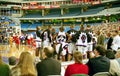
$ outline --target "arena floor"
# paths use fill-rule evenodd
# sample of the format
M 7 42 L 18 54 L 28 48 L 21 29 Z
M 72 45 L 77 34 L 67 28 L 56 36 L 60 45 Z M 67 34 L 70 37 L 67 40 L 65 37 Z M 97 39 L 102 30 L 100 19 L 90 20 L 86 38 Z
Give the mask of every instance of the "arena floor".
M 21 53 L 21 52 L 25 51 L 29 51 L 32 55 L 34 58 L 35 56 L 35 49 L 27 46 L 26 45 L 22 45 L 18 46 L 21 47 L 19 49 L 15 47 L 17 46 L 14 44 L 13 45 L 11 48 L 9 45 L 0 45 L 0 51 L 2 56 L 5 57 L 15 56 L 16 58 L 20 58 L 19 57 Z

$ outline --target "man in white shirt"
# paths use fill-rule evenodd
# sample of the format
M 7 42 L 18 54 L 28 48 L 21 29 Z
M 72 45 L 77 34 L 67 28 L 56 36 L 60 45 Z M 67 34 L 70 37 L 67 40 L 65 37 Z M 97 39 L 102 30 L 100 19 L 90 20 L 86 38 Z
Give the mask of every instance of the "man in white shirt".
M 116 30 L 114 30 L 113 33 L 113 40 L 111 48 L 116 51 L 119 49 L 120 49 L 120 39 L 119 32 Z

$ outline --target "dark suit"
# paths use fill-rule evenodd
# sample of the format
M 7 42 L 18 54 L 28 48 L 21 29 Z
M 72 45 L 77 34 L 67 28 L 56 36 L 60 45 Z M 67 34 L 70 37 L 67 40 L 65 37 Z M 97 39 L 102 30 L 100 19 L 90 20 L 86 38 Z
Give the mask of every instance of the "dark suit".
M 44 40 L 44 33 L 47 32 L 47 36 L 49 40 L 50 43 L 51 41 L 51 35 L 50 37 L 51 33 L 49 29 L 47 29 L 44 31 L 43 32 L 41 35 L 41 38 L 43 42 Z
M 111 49 L 112 44 L 113 40 L 113 39 L 114 38 L 110 37 L 107 43 L 107 49 Z
M 99 56 L 99 57 L 89 59 L 88 63 L 87 64 L 89 68 L 89 75 L 91 76 L 96 73 L 99 72 L 109 72 L 110 64 L 110 60 L 107 58 L 103 56 Z
M 40 62 L 36 65 L 38 74 L 38 76 L 42 76 L 53 75 L 60 75 L 61 71 L 61 63 L 58 61 L 51 58 L 47 58 L 45 59 L 41 62 Z

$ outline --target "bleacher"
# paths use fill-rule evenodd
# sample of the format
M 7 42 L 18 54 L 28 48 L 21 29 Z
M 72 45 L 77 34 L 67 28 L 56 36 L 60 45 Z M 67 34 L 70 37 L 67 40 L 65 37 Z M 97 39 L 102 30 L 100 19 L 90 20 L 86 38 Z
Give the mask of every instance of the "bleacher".
M 75 16 L 80 15 L 80 10 L 82 9 L 78 8 L 70 8 L 68 13 L 67 13 L 62 16 Z
M 37 25 L 38 26 L 41 26 L 43 24 L 41 23 L 37 22 L 39 23 L 35 22 L 37 23 L 21 23 L 21 29 L 24 30 L 36 30 Z
M 97 7 L 99 8 L 90 9 L 87 11 L 81 14 L 82 15 L 89 15 L 96 14 L 103 10 L 105 8 L 103 7 Z
M 35 24 L 31 24 L 29 27 L 29 29 L 33 30 L 37 30 L 36 29 L 37 26 L 41 26 L 43 24 L 41 23 L 33 23 Z
M 59 9 L 51 9 L 49 13 L 45 16 L 43 17 L 59 17 L 61 14 L 61 10 Z
M 29 23 L 21 23 L 21 29 L 25 29 L 24 30 L 28 29 L 31 24 Z
M 103 10 L 105 8 L 103 7 L 100 7 L 96 8 L 91 8 L 89 9 L 85 12 L 81 13 L 81 9 L 79 8 L 69 8 L 68 12 L 66 13 L 62 16 L 61 14 L 61 10 L 59 9 L 51 9 L 49 13 L 47 15 L 43 16 L 42 17 L 41 13 L 33 13 L 27 14 L 24 16 L 22 17 L 25 18 L 43 18 L 56 17 L 65 17 L 76 16 L 89 15 L 96 14 Z
M 115 7 L 113 8 L 105 9 L 97 14 L 103 14 L 107 15 L 108 13 L 108 15 L 113 14 L 117 13 L 115 14 L 120 13 L 120 7 Z
M 10 26 L 15 26 L 16 25 L 14 21 L 10 18 L 7 16 L 1 16 L 0 19 L 0 23 L 2 23 L 2 25 L 6 25 L 12 27 Z
M 15 23 L 10 23 L 9 26 L 15 26 Z
M 22 17 L 26 18 L 37 18 L 42 17 L 41 13 L 34 13 L 32 14 L 27 14 Z

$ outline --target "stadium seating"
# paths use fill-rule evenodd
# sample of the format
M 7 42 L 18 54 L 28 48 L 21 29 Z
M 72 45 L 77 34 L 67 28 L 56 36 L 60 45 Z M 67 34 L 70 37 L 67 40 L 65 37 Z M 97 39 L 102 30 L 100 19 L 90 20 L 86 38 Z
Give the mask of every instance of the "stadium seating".
M 61 16 L 61 12 L 60 9 L 51 9 L 49 13 L 45 16 L 44 17 L 40 14 L 42 13 L 39 13 L 27 14 L 24 16 L 22 17 L 29 18 L 42 18 L 55 17 L 61 17 L 72 16 L 86 15 L 96 14 L 103 10 L 105 8 L 103 7 L 99 7 L 97 8 L 89 9 L 88 11 L 81 13 L 80 14 L 81 10 L 80 8 L 70 8 L 68 12 L 69 13 L 67 13 L 62 16 Z
M 28 27 L 32 24 L 28 23 L 21 23 L 21 29 L 25 29 L 30 28 Z
M 82 15 L 87 15 L 96 14 L 103 10 L 105 8 L 103 7 L 97 7 L 99 8 L 90 9 L 87 11 L 81 14 Z
M 38 18 L 43 16 L 39 13 L 35 13 L 37 14 L 28 14 L 22 17 L 29 18 Z
M 29 27 L 29 29 L 31 29 L 35 30 L 37 26 L 41 26 L 43 24 L 41 23 L 33 23 L 35 24 L 31 24 Z
M 120 7 L 115 7 L 113 8 L 105 9 L 102 11 L 97 14 L 110 14 L 118 12 L 120 12 Z
M 15 26 L 15 23 L 10 23 L 9 26 Z
M 80 10 L 82 9 L 78 8 L 70 8 L 68 13 L 67 13 L 62 16 L 75 16 L 80 15 Z
M 61 13 L 60 9 L 51 9 L 50 12 L 44 17 L 58 17 L 62 14 Z
M 36 22 L 36 23 L 31 24 L 33 23 L 21 23 L 21 29 L 23 30 L 27 30 L 25 29 L 30 30 L 35 30 L 37 26 L 41 26 L 43 24 L 41 23 L 37 22 L 39 23 Z
M 112 5 L 113 9 L 115 7 L 120 7 L 120 4 L 115 4 L 117 5 Z

